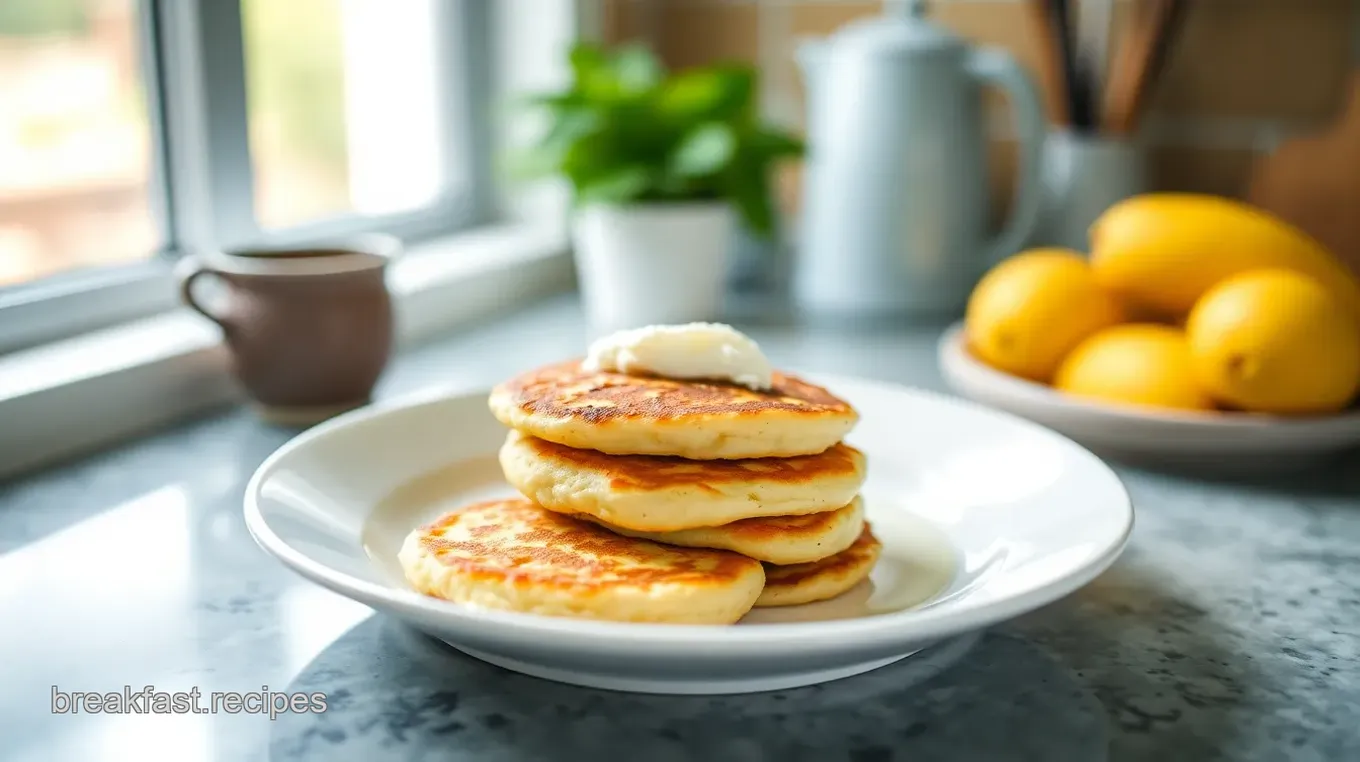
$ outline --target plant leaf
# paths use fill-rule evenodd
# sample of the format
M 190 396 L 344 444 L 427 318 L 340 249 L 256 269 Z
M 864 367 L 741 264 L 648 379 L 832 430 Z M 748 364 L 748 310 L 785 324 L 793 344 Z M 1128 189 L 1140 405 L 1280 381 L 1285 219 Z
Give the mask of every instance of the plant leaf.
M 654 89 L 662 80 L 665 73 L 660 63 L 648 47 L 640 44 L 630 44 L 617 49 L 611 61 L 614 79 L 623 93 L 631 95 Z
M 567 145 L 562 160 L 562 171 L 575 182 L 584 180 L 604 174 L 622 163 L 622 157 L 618 156 L 618 143 L 611 139 L 607 130 L 597 130 L 581 137 Z
M 631 165 L 616 168 L 591 178 L 583 185 L 577 185 L 579 201 L 584 202 L 594 202 L 614 204 L 625 203 L 632 201 L 643 195 L 652 182 L 652 172 L 647 166 Z
M 518 180 L 528 180 L 565 170 L 570 152 L 576 144 L 588 138 L 599 129 L 601 122 L 596 112 L 580 108 L 556 111 L 542 135 L 527 146 L 512 155 L 506 165 L 510 178 Z
M 562 154 L 575 142 L 591 134 L 599 128 L 601 121 L 600 116 L 595 112 L 583 109 L 573 109 L 560 113 L 543 136 L 538 142 L 537 147 L 542 150 Z
M 734 131 L 726 124 L 719 122 L 709 122 L 699 126 L 687 134 L 670 157 L 670 170 L 680 177 L 696 177 L 718 173 L 727 165 L 736 152 L 737 140 Z
M 656 178 L 654 191 L 656 196 L 663 199 L 688 199 L 693 198 L 695 194 L 691 189 L 693 185 L 689 178 L 680 176 L 672 171 L 666 171 Z
M 672 77 L 664 86 L 658 96 L 658 108 L 667 118 L 678 121 L 696 121 L 740 115 L 750 109 L 755 90 L 755 79 L 750 67 L 726 65 L 711 68 L 687 70 Z
M 805 151 L 805 143 L 795 135 L 781 129 L 769 127 L 758 127 L 753 130 L 750 140 L 755 150 L 764 158 L 768 160 L 783 158 L 801 157 Z
M 602 48 L 596 45 L 588 43 L 576 43 L 569 53 L 569 63 L 575 80 L 579 83 L 584 83 L 602 73 L 607 73 L 608 65 L 608 56 Z
M 598 106 L 618 99 L 622 91 L 615 67 L 615 59 L 601 47 L 586 43 L 580 43 L 572 48 L 570 55 L 571 67 L 575 81 L 574 90 L 587 102 Z
M 768 237 L 773 231 L 773 212 L 769 181 L 769 163 L 755 151 L 746 151 L 736 157 L 724 175 L 727 196 L 731 199 L 749 229 L 760 237 Z

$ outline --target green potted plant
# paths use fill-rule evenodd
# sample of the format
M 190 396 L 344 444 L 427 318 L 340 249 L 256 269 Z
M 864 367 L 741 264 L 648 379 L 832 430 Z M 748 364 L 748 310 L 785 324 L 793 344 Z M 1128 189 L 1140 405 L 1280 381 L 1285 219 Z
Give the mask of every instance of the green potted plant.
M 565 179 L 573 197 L 573 243 L 586 314 L 595 331 L 609 331 L 649 324 L 712 320 L 718 315 L 726 280 L 728 258 L 739 224 L 759 238 L 775 232 L 770 178 L 776 162 L 803 155 L 804 146 L 796 136 L 763 122 L 757 112 L 758 74 L 746 64 L 723 63 L 670 73 L 647 48 L 632 43 L 612 50 L 581 43 L 570 51 L 571 82 L 561 91 L 532 95 L 526 105 L 546 116 L 543 134 L 516 156 L 520 177 L 556 176 Z

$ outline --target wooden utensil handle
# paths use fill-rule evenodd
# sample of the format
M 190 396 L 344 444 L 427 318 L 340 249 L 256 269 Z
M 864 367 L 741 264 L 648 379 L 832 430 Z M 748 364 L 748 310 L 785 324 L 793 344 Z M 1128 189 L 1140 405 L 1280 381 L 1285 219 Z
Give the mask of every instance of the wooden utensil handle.
M 1104 107 L 1102 122 L 1107 130 L 1117 135 L 1127 135 L 1136 129 L 1146 99 L 1165 62 L 1171 42 L 1184 12 L 1184 3 L 1180 0 L 1150 0 L 1147 4 L 1136 7 L 1127 38 L 1119 48 Z
M 1059 39 L 1061 25 L 1059 21 L 1061 9 L 1055 7 L 1052 0 L 1028 0 L 1026 5 L 1031 25 L 1038 40 L 1041 59 L 1041 73 L 1046 104 L 1050 119 L 1057 125 L 1066 126 L 1071 124 L 1072 116 L 1069 101 L 1069 85 L 1063 41 Z

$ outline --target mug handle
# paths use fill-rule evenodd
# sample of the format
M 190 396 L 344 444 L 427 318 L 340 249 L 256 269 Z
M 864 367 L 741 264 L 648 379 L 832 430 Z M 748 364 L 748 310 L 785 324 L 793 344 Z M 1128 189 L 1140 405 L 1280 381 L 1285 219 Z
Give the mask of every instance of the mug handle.
M 1002 229 L 987 245 L 987 263 L 989 267 L 1023 248 L 1035 230 L 1040 212 L 1040 170 L 1046 130 L 1044 107 L 1037 89 L 1028 74 L 1009 54 L 995 48 L 981 48 L 973 51 L 968 63 L 970 72 L 982 82 L 996 85 L 1006 92 L 1013 106 L 1019 149 L 1015 196 L 1010 215 Z
M 225 329 L 226 325 L 223 318 L 209 309 L 199 301 L 193 290 L 194 283 L 203 276 L 221 277 L 221 273 L 202 264 L 196 256 L 185 256 L 178 264 L 175 271 L 176 278 L 178 282 L 181 299 L 189 307 Z

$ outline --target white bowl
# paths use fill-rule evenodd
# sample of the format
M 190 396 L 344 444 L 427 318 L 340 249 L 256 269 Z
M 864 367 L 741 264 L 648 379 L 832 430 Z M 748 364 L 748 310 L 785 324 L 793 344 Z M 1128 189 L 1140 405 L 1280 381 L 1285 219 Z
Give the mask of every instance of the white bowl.
M 1115 560 L 1130 534 L 1134 514 L 1121 481 L 1104 463 L 1081 447 L 1039 426 L 966 402 L 892 385 L 842 378 L 813 377 L 858 407 L 863 420 L 846 441 L 866 451 L 869 476 L 863 491 L 868 516 L 886 548 L 869 581 L 832 602 L 755 611 L 737 626 L 691 626 L 603 622 L 478 609 L 421 595 L 406 586 L 394 556 L 402 539 L 415 525 L 477 498 L 514 493 L 502 479 L 495 455 L 507 432 L 487 411 L 486 392 L 428 395 L 348 413 L 297 436 L 264 462 L 250 481 L 245 496 L 246 523 L 259 544 L 289 567 L 321 585 L 400 619 L 480 659 L 530 675 L 592 687 L 656 693 L 729 693 L 792 688 L 861 673 L 1045 605 L 1083 586 Z
M 946 329 L 939 342 L 938 355 L 942 374 L 952 389 L 969 398 L 1047 426 L 1104 455 L 1170 465 L 1216 466 L 1228 470 L 1247 468 L 1293 467 L 1360 444 L 1360 409 L 1326 417 L 1292 418 L 1233 412 L 1185 412 L 1085 401 L 997 370 L 978 361 L 967 348 L 961 323 Z

